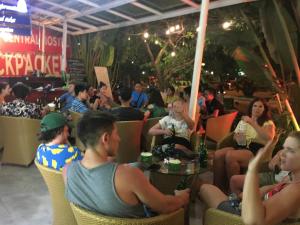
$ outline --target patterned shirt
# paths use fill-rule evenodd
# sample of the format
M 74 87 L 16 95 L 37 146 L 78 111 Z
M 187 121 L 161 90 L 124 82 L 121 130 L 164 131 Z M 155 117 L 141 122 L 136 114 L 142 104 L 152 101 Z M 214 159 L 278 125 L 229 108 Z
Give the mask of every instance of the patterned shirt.
M 77 112 L 80 113 L 84 113 L 88 111 L 88 109 L 86 105 L 81 101 L 77 98 L 75 98 L 72 102 L 72 104 L 70 110 L 71 111 Z
M 37 150 L 37 152 L 36 157 L 39 163 L 50 168 L 56 169 L 61 171 L 64 166 L 72 161 L 79 160 L 83 159 L 80 151 L 77 147 L 73 147 L 66 144 L 57 144 L 53 145 L 45 144 L 40 144 Z
M 1 106 L 0 107 L 0 115 L 8 116 L 19 117 L 33 118 L 37 119 L 41 117 L 41 107 L 36 104 L 27 102 L 22 99 L 16 99 L 11 102 L 5 103 Z

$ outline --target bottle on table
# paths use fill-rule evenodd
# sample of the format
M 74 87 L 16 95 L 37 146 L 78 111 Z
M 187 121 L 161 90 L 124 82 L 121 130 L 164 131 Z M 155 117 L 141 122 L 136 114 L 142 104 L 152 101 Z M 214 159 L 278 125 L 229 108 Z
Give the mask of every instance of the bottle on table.
M 208 156 L 207 147 L 205 143 L 205 137 L 202 136 L 200 140 L 199 151 L 199 159 L 200 167 L 202 168 L 206 168 L 208 164 Z
M 185 177 L 182 177 L 179 183 L 176 187 L 176 190 L 183 190 L 187 188 L 188 188 L 188 176 L 183 176 Z

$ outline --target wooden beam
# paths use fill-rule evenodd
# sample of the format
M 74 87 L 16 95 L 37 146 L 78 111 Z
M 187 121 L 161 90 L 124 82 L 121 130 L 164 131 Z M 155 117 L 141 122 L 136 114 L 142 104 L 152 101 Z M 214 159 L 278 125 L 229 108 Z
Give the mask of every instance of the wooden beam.
M 137 2 L 132 2 L 131 4 L 146 11 L 150 12 L 157 15 L 161 15 L 162 13 L 156 10 L 141 3 Z
M 180 1 L 190 6 L 195 8 L 199 8 L 200 5 L 190 0 L 182 0 Z

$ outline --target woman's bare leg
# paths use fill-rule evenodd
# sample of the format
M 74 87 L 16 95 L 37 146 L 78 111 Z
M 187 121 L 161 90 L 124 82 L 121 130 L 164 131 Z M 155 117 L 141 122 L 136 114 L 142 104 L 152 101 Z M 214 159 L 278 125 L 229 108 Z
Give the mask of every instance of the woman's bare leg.
M 251 151 L 247 150 L 236 150 L 232 151 L 228 151 L 226 154 L 225 160 L 226 162 L 226 169 L 228 180 L 230 180 L 233 175 L 239 175 L 241 167 L 247 167 L 249 162 L 252 157 L 253 159 L 253 154 Z
M 202 201 L 210 208 L 217 208 L 220 203 L 224 201 L 228 200 L 228 198 L 220 189 L 213 185 L 209 184 L 203 184 L 200 188 L 199 192 L 199 196 Z
M 228 148 L 224 148 L 216 151 L 214 155 L 213 164 L 213 169 L 214 179 L 213 184 L 215 185 L 223 191 L 226 191 L 227 189 L 228 183 L 226 175 L 225 158 L 228 151 L 234 150 L 234 149 L 230 147 Z
M 245 175 L 235 175 L 231 177 L 230 182 L 230 188 L 231 192 L 237 194 L 239 197 L 240 193 L 242 193 L 245 177 Z

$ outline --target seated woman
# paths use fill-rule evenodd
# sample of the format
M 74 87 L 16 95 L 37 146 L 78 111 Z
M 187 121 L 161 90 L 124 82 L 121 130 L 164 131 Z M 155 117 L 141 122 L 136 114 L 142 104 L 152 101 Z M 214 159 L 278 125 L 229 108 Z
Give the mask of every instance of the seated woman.
M 164 107 L 164 102 L 161 95 L 160 91 L 158 89 L 152 88 L 149 92 L 149 103 L 146 110 L 150 112 L 150 118 L 161 117 L 162 117 L 168 114 Z
M 263 186 L 275 184 L 282 181 L 288 174 L 290 172 L 286 171 L 280 170 L 280 156 L 283 152 L 283 150 L 279 150 L 276 154 L 268 164 L 268 169 L 271 171 L 259 173 L 259 187 Z M 242 174 L 244 175 L 235 175 L 231 177 L 230 182 L 230 188 L 231 192 L 236 194 L 238 196 L 242 193 L 245 179 L 246 175 Z
M 283 152 L 280 156 L 281 160 L 280 166 L 282 170 L 290 171 L 290 175 L 284 181 L 274 185 L 259 188 L 258 181 L 258 172 L 261 164 L 270 153 L 276 141 L 269 141 L 264 148 L 260 149 L 255 157 L 249 164 L 245 180 L 241 211 L 240 209 L 238 200 L 232 203 L 224 193 L 215 186 L 208 184 L 201 185 L 199 194 L 202 200 L 210 207 L 215 208 L 242 216 L 242 218 L 245 224 L 266 224 L 270 225 L 277 224 L 281 222 L 292 222 L 299 221 L 300 217 L 300 135 L 300 131 L 297 132 L 293 132 L 288 136 L 283 145 Z
M 172 109 L 171 113 L 163 118 L 155 125 L 149 130 L 149 134 L 154 136 L 157 135 L 164 135 L 162 145 L 167 144 L 175 144 L 175 149 L 181 150 L 187 152 L 191 151 L 190 137 L 191 131 L 194 126 L 194 122 L 188 115 L 184 110 L 184 104 L 182 100 L 176 100 L 172 105 Z
M 213 165 L 214 179 L 214 184 L 222 190 L 226 192 L 228 189 L 228 182 L 233 175 L 240 174 L 241 167 L 247 167 L 250 159 L 255 155 L 259 148 L 260 148 L 275 136 L 275 126 L 270 117 L 268 107 L 264 100 L 260 98 L 255 98 L 250 104 L 248 110 L 248 116 L 243 116 L 237 127 L 234 132 L 234 139 L 237 143 L 233 146 L 224 148 L 216 151 L 215 153 Z M 241 146 L 241 144 L 246 144 L 246 146 Z M 236 144 L 239 143 L 240 145 Z

